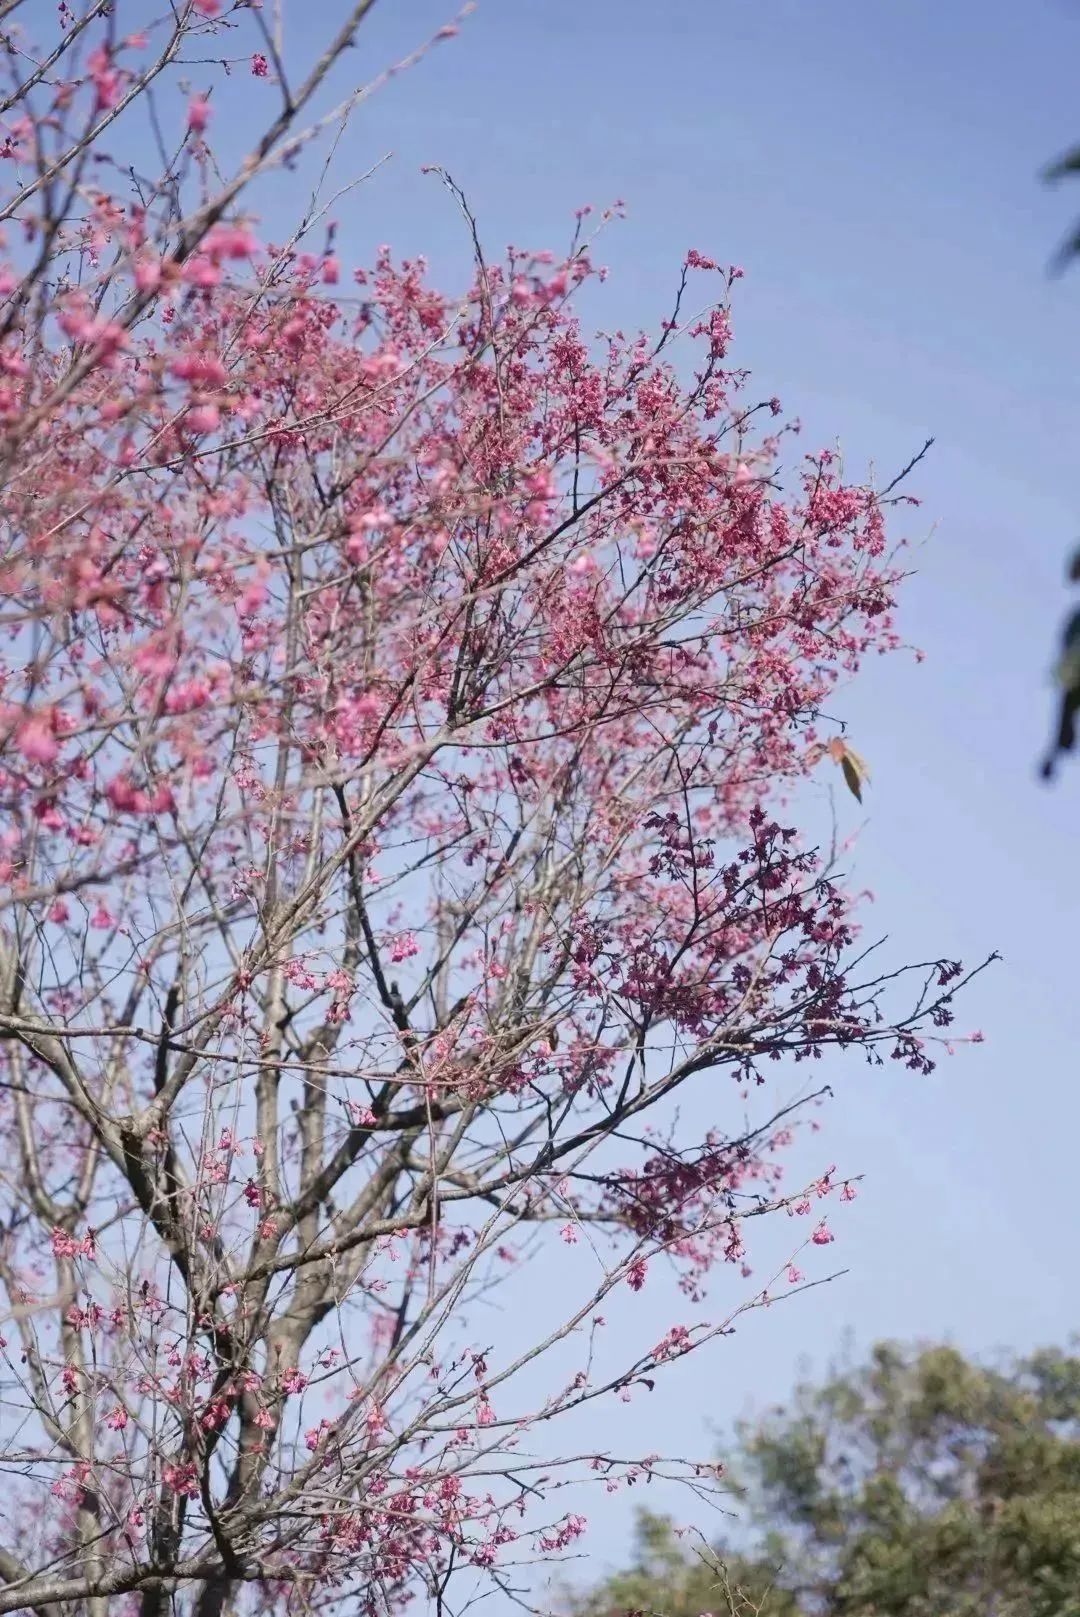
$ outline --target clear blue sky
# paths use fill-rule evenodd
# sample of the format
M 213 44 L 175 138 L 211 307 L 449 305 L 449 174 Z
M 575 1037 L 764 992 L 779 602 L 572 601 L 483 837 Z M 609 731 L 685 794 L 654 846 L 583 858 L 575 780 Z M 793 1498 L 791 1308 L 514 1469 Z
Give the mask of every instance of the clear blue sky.
M 961 1024 L 984 1029 L 987 1043 L 944 1064 L 931 1080 L 840 1065 L 822 1155 L 868 1177 L 835 1250 L 849 1278 L 755 1319 L 628 1417 L 639 1442 L 700 1443 L 701 1427 L 785 1394 L 802 1354 L 820 1365 L 851 1329 L 862 1346 L 881 1335 L 948 1337 L 973 1350 L 1061 1341 L 1077 1326 L 1075 1157 L 1079 1132 L 1080 759 L 1050 793 L 1033 776 L 1051 717 L 1047 671 L 1066 596 L 1062 562 L 1079 530 L 1080 272 L 1052 283 L 1044 267 L 1080 196 L 1041 188 L 1038 169 L 1079 133 L 1080 10 L 1060 0 L 769 0 L 484 0 L 459 37 L 372 101 L 348 133 L 336 169 L 343 180 L 392 148 L 394 161 L 342 207 L 342 255 L 364 259 L 377 241 L 428 254 L 442 280 L 464 276 L 468 247 L 449 198 L 419 165 L 442 162 L 467 191 L 488 247 L 563 245 L 576 204 L 626 199 L 630 219 L 610 232 L 601 256 L 613 270 L 602 313 L 605 325 L 650 323 L 666 311 L 682 254 L 689 245 L 746 268 L 736 305 L 737 358 L 804 423 L 806 448 L 840 439 L 851 466 L 893 473 L 931 433 L 938 441 L 917 482 L 925 503 L 907 530 L 925 539 L 902 625 L 928 658 L 877 663 L 842 704 L 875 775 L 856 855 L 856 878 L 878 895 L 871 930 L 889 932 L 897 956 L 945 953 L 969 960 L 998 947 L 1005 959 L 961 1005 Z M 447 19 L 453 0 L 384 1 L 354 58 L 375 70 Z M 627 1502 L 604 1508 L 590 1550 L 615 1560 L 625 1548 Z M 233 83 L 242 122 L 261 86 Z M 307 11 L 321 30 L 342 7 L 320 0 Z M 285 17 L 298 45 L 306 8 L 288 0 Z M 837 809 L 847 830 L 861 817 L 847 799 Z M 283 207 L 283 181 L 275 181 L 270 223 Z

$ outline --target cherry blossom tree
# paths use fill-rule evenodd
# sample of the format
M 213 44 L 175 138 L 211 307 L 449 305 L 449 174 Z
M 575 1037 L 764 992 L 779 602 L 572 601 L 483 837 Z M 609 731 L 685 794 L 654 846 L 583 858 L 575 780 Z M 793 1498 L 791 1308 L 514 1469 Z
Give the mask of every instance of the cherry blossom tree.
M 248 203 L 270 170 L 282 177 L 372 86 L 327 109 L 321 99 L 370 6 L 355 4 L 307 71 L 287 66 L 275 20 L 254 4 L 179 0 L 141 34 L 122 34 L 123 4 L 62 5 L 50 40 L 34 42 L 6 0 L 0 351 L 0 803 L 0 1454 L 0 1613 L 388 1612 L 420 1593 L 442 1610 L 458 1575 L 503 1579 L 514 1561 L 560 1554 L 586 1526 L 565 1489 L 712 1472 L 691 1459 L 575 1449 L 574 1411 L 619 1400 L 730 1329 L 735 1314 L 799 1286 L 833 1236 L 825 1212 L 854 1191 L 834 1167 L 789 1186 L 776 1159 L 799 1120 L 779 1099 L 750 1127 L 740 1095 L 775 1083 L 778 1066 L 844 1052 L 928 1072 L 962 971 L 949 960 L 900 971 L 873 966 L 831 863 L 784 820 L 799 782 L 831 753 L 861 783 L 830 701 L 866 655 L 893 648 L 897 565 L 884 524 L 900 493 L 846 484 L 831 454 L 780 462 L 792 440 L 727 361 L 734 270 L 689 252 L 675 305 L 653 337 L 585 336 L 572 307 L 595 270 L 585 214 L 568 252 L 485 259 L 462 197 L 474 270 L 458 297 L 435 291 L 421 262 L 340 265 L 328 205 L 299 191 L 295 235 L 265 242 Z M 568 1256 L 566 1287 L 537 1298 L 526 1347 L 494 1351 L 481 1314 L 491 1290 L 549 1244 Z M 226 69 L 267 81 L 268 124 L 233 171 L 211 154 L 213 87 Z M 807 1215 L 779 1272 L 748 1279 L 754 1221 L 783 1211 Z M 638 1306 L 646 1346 L 605 1336 L 604 1306 Z M 661 1320 L 648 1299 L 664 1269 L 678 1277 L 685 1317 Z M 677 1128 L 675 1101 L 703 1085 L 712 1125 Z M 704 1319 L 711 1272 L 739 1291 Z M 174 129 L 162 86 L 190 82 Z

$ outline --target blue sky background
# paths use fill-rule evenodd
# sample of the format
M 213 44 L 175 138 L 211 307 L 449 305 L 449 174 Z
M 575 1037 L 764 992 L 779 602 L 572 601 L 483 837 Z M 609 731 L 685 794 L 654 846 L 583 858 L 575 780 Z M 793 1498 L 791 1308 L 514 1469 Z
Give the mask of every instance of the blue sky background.
M 666 313 L 687 246 L 746 267 L 735 305 L 735 362 L 753 369 L 757 396 L 777 395 L 804 424 L 804 449 L 840 441 L 851 469 L 891 476 L 932 433 L 938 442 L 916 479 L 924 506 L 907 520 L 921 571 L 908 592 L 901 624 L 928 660 L 884 659 L 837 703 L 875 776 L 864 810 L 838 797 L 840 827 L 859 832 L 854 878 L 878 897 L 869 931 L 888 932 L 895 957 L 1005 955 L 960 1005 L 960 1024 L 984 1029 L 987 1043 L 945 1062 L 931 1080 L 839 1064 L 820 1157 L 868 1177 L 831 1250 L 849 1277 L 753 1319 L 626 1413 L 626 1446 L 701 1447 L 703 1428 L 785 1395 L 803 1358 L 819 1369 L 851 1331 L 860 1347 L 881 1336 L 945 1337 L 978 1351 L 1064 1341 L 1076 1326 L 1078 1081 L 1080 1038 L 1080 759 L 1050 793 L 1035 781 L 1035 762 L 1050 726 L 1052 640 L 1067 609 L 1063 561 L 1080 529 L 1075 449 L 1080 435 L 1080 268 L 1057 282 L 1045 274 L 1050 251 L 1080 208 L 1080 191 L 1046 192 L 1038 169 L 1079 133 L 1080 9 L 1059 0 L 661 0 L 484 0 L 458 37 L 378 94 L 352 122 L 335 166 L 344 181 L 390 149 L 394 160 L 339 208 L 342 257 L 365 262 L 377 242 L 429 255 L 439 281 L 461 283 L 470 251 L 452 201 L 421 164 L 443 163 L 466 190 L 492 256 L 505 244 L 562 247 L 578 204 L 626 199 L 629 219 L 611 230 L 599 255 L 613 273 L 596 316 L 607 326 L 652 324 Z M 340 83 L 385 66 L 448 18 L 452 0 L 389 1 L 376 10 Z M 275 92 L 242 75 L 214 88 L 219 133 L 241 142 Z M 286 1 L 286 34 L 301 57 L 343 10 L 339 0 Z M 603 1564 L 625 1554 L 631 1497 L 604 1504 L 588 1549 Z M 267 231 L 293 221 L 300 187 L 281 176 L 262 192 Z M 541 1310 L 551 1267 L 532 1272 L 529 1295 Z

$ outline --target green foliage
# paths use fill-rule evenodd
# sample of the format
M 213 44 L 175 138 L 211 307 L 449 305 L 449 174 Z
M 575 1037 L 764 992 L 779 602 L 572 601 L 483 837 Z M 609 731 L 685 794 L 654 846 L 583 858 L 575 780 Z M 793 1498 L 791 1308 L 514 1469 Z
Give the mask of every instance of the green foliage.
M 980 1367 L 947 1346 L 910 1351 L 886 1343 L 874 1349 L 867 1364 L 799 1388 L 791 1404 L 739 1429 L 735 1473 L 745 1482 L 748 1532 L 736 1551 L 734 1540 L 698 1550 L 664 1518 L 641 1516 L 634 1564 L 577 1605 L 578 1617 L 609 1617 L 632 1610 L 672 1617 L 761 1612 L 762 1617 L 1080 1617 L 1080 1359 L 1049 1349 L 999 1369 Z
M 1073 147 L 1048 166 L 1044 172 L 1044 179 L 1051 184 L 1064 179 L 1073 180 L 1080 174 L 1080 147 Z M 1055 269 L 1061 270 L 1069 266 L 1080 253 L 1080 226 L 1074 226 L 1058 248 L 1053 263 Z
M 696 1617 L 705 1612 L 746 1617 L 802 1617 L 802 1609 L 793 1594 L 776 1584 L 775 1573 L 764 1560 L 708 1547 L 702 1541 L 679 1537 L 670 1519 L 643 1511 L 638 1518 L 633 1564 L 574 1605 L 575 1617 L 620 1617 L 629 1612 L 648 1617 Z

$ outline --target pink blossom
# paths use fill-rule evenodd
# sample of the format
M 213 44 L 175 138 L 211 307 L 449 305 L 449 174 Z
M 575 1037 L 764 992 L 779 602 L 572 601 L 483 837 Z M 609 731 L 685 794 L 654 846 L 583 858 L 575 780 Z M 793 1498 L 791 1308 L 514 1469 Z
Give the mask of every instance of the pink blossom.
M 47 764 L 53 762 L 59 754 L 59 745 L 54 731 L 48 722 L 42 717 L 32 717 L 22 724 L 17 733 L 16 742 L 24 757 L 31 761 Z
M 198 1493 L 198 1486 L 195 1465 L 190 1461 L 181 1462 L 169 1461 L 162 1467 L 162 1479 L 166 1486 L 175 1494 L 182 1497 L 195 1498 Z
M 211 1402 L 204 1411 L 200 1419 L 200 1425 L 204 1430 L 215 1431 L 227 1424 L 230 1413 L 229 1403 L 223 1399 L 218 1399 Z
M 200 679 L 191 679 L 171 686 L 166 694 L 165 701 L 166 710 L 170 713 L 183 713 L 205 706 L 210 699 L 211 691 L 207 681 Z
M 51 1246 L 54 1257 L 59 1258 L 70 1258 L 78 1256 L 82 1249 L 81 1243 L 76 1241 L 70 1233 L 56 1226 L 51 1233 Z
M 206 94 L 196 94 L 191 97 L 188 105 L 187 116 L 188 127 L 195 133 L 202 133 L 209 124 L 211 112 L 210 104 Z
M 269 592 L 264 583 L 259 579 L 255 579 L 246 585 L 239 595 L 237 602 L 237 611 L 242 616 L 251 616 L 258 612 L 269 598 Z
M 309 1428 L 305 1433 L 304 1442 L 309 1451 L 314 1452 L 318 1449 L 326 1434 L 330 1429 L 330 1423 L 324 1419 L 315 1427 Z
M 210 401 L 195 405 L 188 409 L 185 419 L 185 423 L 191 432 L 201 434 L 215 431 L 219 427 L 221 418 L 218 406 Z
M 55 831 L 63 830 L 65 826 L 64 818 L 60 812 L 54 799 L 46 798 L 36 803 L 33 810 L 35 818 L 44 829 Z
M 196 351 L 191 351 L 179 355 L 172 360 L 169 367 L 173 375 L 182 380 L 189 381 L 209 387 L 220 386 L 227 380 L 228 373 L 225 366 L 216 354 Z
M 220 267 L 216 258 L 207 251 L 195 254 L 182 265 L 180 272 L 180 279 L 188 285 L 204 290 L 209 290 L 219 285 L 222 278 Z
M 120 72 L 113 66 L 109 50 L 103 46 L 92 50 L 87 59 L 88 71 L 96 93 L 96 109 L 100 111 L 110 110 L 120 99 L 122 79 Z
M 209 259 L 216 261 L 223 259 L 239 260 L 249 258 L 257 251 L 258 244 L 250 229 L 240 224 L 221 224 L 214 227 L 205 240 L 204 247 Z
M 691 1346 L 690 1330 L 684 1326 L 673 1326 L 661 1340 L 652 1350 L 652 1357 L 658 1361 L 662 1361 L 686 1352 Z
M 582 1536 L 587 1529 L 587 1519 L 579 1515 L 570 1515 L 553 1531 L 549 1531 L 540 1537 L 540 1548 L 549 1553 L 562 1550 Z

